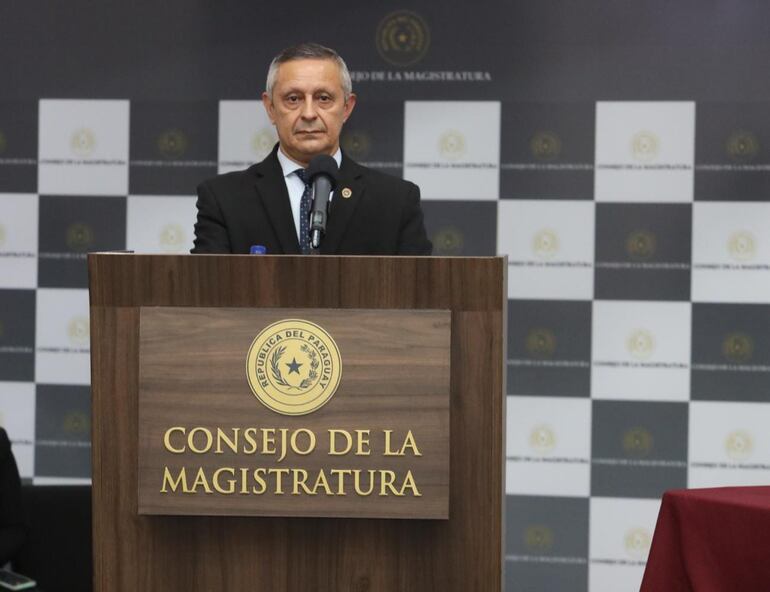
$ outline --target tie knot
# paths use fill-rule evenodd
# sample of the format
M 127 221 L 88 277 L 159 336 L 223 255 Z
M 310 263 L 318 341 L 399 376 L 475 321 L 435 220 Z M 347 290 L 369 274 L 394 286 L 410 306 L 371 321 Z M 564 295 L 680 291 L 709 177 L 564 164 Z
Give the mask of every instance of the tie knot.
M 302 168 L 300 168 L 294 171 L 297 175 L 302 181 L 306 186 L 308 183 L 307 174 L 307 170 Z

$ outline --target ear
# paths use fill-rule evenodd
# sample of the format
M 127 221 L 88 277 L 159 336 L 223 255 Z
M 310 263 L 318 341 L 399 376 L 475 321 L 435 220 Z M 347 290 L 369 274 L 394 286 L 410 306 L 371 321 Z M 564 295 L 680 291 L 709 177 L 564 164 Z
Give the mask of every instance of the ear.
M 268 92 L 262 92 L 262 99 L 263 105 L 268 116 L 271 122 L 275 125 L 275 121 L 274 106 L 271 96 L 266 93 Z
M 357 98 L 355 94 L 351 93 L 346 102 L 345 105 L 343 121 L 344 123 L 349 118 L 356 104 L 356 100 Z

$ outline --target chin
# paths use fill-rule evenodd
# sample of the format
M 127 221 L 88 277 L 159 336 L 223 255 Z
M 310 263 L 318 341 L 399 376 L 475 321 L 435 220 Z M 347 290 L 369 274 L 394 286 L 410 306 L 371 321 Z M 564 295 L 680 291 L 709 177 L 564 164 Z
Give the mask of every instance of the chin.
M 297 148 L 303 153 L 311 156 L 324 153 L 329 153 L 331 147 L 328 144 L 319 142 L 307 142 L 309 143 L 304 143 Z

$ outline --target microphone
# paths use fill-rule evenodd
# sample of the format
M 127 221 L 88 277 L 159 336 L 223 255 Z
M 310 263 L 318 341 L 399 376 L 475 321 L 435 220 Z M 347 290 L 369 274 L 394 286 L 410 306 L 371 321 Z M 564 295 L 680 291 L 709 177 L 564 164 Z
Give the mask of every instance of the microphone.
M 337 186 L 339 175 L 338 165 L 331 155 L 321 154 L 312 158 L 306 172 L 307 179 L 312 185 L 312 195 L 313 203 L 310 215 L 310 242 L 313 249 L 319 249 L 322 238 L 325 234 L 328 215 L 329 199 L 331 193 Z

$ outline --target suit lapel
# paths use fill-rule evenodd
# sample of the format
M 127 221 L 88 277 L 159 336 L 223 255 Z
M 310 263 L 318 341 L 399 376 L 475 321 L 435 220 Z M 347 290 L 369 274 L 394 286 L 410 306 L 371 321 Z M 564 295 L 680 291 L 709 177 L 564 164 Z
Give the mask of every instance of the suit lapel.
M 255 183 L 258 195 L 267 213 L 276 236 L 284 254 L 299 254 L 300 250 L 287 189 L 282 169 L 276 155 L 278 144 L 271 154 L 255 167 L 256 179 Z
M 347 228 L 354 212 L 361 200 L 364 192 L 363 171 L 356 163 L 343 154 L 339 183 L 333 194 L 327 226 L 327 231 L 321 246 L 321 254 L 335 254 Z

